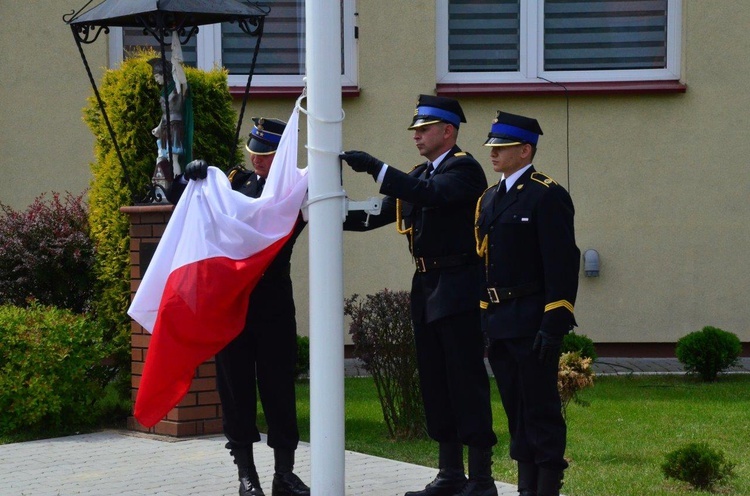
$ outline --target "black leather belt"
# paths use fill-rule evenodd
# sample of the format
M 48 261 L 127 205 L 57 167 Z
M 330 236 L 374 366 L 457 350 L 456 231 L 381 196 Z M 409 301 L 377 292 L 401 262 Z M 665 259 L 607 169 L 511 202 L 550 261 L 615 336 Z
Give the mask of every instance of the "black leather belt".
M 541 290 L 541 286 L 538 282 L 533 282 L 513 287 L 488 287 L 487 292 L 490 303 L 499 303 L 504 300 L 508 300 L 536 293 Z
M 418 272 L 423 273 L 431 270 L 445 268 L 461 266 L 480 262 L 479 259 L 475 254 L 461 254 L 459 255 L 455 255 L 439 257 L 415 257 L 416 268 Z

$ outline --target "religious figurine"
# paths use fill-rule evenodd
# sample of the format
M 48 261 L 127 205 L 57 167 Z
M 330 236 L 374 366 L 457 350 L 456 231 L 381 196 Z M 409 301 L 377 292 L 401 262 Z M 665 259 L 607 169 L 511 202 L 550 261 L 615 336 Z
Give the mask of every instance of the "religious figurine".
M 181 65 L 182 60 L 180 44 L 177 36 L 173 36 L 172 51 L 172 62 L 156 58 L 150 59 L 149 63 L 152 67 L 154 77 L 160 88 L 160 103 L 162 111 L 162 116 L 158 125 L 152 130 L 152 134 L 157 138 L 157 151 L 156 166 L 152 181 L 155 187 L 159 186 L 164 191 L 168 191 L 172 181 L 177 176 L 182 173 L 184 166 L 192 160 L 192 139 L 193 129 L 192 102 L 184 72 Z M 168 97 L 166 102 L 164 96 L 164 88 L 165 84 Z M 167 111 L 169 123 L 167 128 Z M 172 160 L 170 164 L 170 147 Z

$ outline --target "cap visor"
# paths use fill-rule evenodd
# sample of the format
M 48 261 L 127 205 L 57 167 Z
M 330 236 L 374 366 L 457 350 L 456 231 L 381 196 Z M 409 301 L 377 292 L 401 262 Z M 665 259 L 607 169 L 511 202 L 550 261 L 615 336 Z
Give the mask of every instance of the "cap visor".
M 418 128 L 437 123 L 442 122 L 444 122 L 439 119 L 418 119 L 413 122 L 411 126 L 406 129 L 411 130 L 416 129 Z
M 483 146 L 489 146 L 493 147 L 504 146 L 510 146 L 522 144 L 521 141 L 506 139 L 507 138 L 499 138 L 491 137 L 486 140 Z
M 260 155 L 268 155 L 276 152 L 276 148 L 269 145 L 258 140 L 254 138 L 251 138 L 245 147 L 247 151 L 253 154 Z

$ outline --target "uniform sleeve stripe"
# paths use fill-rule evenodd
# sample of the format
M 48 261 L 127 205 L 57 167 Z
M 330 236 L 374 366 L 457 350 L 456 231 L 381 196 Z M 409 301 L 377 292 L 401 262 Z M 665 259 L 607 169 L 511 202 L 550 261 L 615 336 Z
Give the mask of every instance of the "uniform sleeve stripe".
M 550 303 L 545 306 L 545 312 L 547 312 L 562 307 L 568 309 L 571 314 L 574 313 L 574 308 L 572 304 L 566 300 L 560 300 Z

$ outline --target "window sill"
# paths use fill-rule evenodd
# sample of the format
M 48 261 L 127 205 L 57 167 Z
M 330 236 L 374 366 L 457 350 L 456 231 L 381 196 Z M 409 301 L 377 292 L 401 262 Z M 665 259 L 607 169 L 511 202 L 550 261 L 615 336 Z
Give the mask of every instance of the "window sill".
M 687 88 L 685 84 L 677 80 L 658 81 L 599 82 L 576 82 L 564 83 L 564 89 L 559 83 L 478 83 L 466 84 L 458 83 L 437 85 L 437 95 L 448 96 L 456 97 L 460 96 L 519 95 L 556 95 L 565 93 L 581 95 L 648 94 L 685 93 Z
M 287 87 L 271 86 L 250 87 L 249 94 L 254 97 L 269 98 L 283 98 L 290 97 L 297 98 L 303 91 L 303 86 L 293 86 Z M 342 86 L 342 97 L 359 97 L 360 93 L 359 87 L 355 86 Z M 230 86 L 230 94 L 236 98 L 243 98 L 245 91 L 245 86 Z

